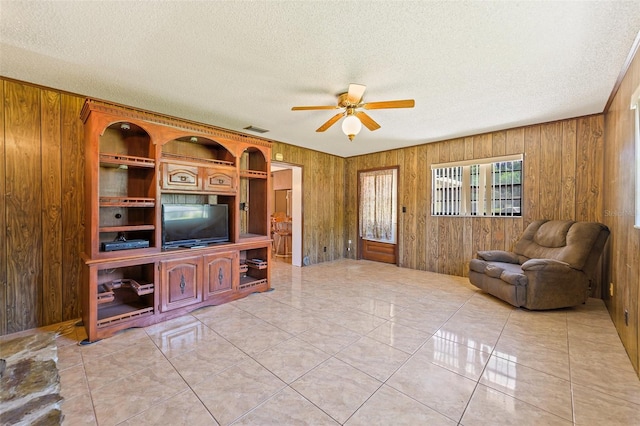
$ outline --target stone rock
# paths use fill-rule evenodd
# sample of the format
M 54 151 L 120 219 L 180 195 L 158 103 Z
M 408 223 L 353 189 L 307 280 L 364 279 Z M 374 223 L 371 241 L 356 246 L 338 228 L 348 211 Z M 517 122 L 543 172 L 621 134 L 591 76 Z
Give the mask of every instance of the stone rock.
M 56 425 L 61 423 L 63 417 L 60 408 L 61 399 L 60 392 L 60 382 L 57 367 L 57 348 L 54 333 L 39 333 L 0 341 L 0 421 L 2 425 Z

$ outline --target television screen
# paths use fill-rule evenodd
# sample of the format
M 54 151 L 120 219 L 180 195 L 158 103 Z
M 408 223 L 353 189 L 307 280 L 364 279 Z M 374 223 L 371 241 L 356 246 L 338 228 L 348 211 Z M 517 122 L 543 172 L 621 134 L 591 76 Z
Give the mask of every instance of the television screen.
M 162 235 L 163 247 L 167 248 L 181 246 L 190 246 L 229 241 L 228 210 L 228 206 L 224 204 L 162 204 Z

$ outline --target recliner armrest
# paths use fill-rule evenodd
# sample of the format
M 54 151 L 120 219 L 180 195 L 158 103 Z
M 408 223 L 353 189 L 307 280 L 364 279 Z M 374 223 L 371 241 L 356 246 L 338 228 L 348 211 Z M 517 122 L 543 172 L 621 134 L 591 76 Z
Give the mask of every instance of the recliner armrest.
M 573 269 L 570 264 L 560 261 L 552 259 L 530 259 L 522 264 L 521 267 L 523 271 L 534 271 L 544 269 L 552 269 L 560 271 L 562 270 Z
M 518 255 L 514 253 L 501 250 L 490 250 L 488 251 L 478 251 L 477 254 L 478 257 L 486 261 L 503 262 L 508 263 L 519 264 L 519 259 Z

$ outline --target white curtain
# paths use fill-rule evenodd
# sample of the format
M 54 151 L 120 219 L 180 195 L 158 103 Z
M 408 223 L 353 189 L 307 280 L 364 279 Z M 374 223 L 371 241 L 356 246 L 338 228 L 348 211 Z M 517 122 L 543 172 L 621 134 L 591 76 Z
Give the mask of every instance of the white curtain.
M 395 233 L 396 229 L 397 215 L 396 209 L 397 185 L 397 169 L 393 169 L 379 170 L 360 173 L 360 236 L 364 239 L 395 243 L 396 237 Z

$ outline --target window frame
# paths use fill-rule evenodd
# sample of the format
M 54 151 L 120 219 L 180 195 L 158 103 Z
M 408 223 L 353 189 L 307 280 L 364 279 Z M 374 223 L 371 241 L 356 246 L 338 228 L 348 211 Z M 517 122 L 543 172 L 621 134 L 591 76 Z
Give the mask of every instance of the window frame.
M 431 217 L 523 217 L 523 211 L 524 153 L 511 155 L 443 163 L 431 164 L 432 179 L 431 184 Z M 499 168 L 496 172 L 494 166 L 509 162 L 513 163 L 520 161 L 519 176 L 519 183 L 513 181 L 509 184 L 503 184 L 495 185 L 495 174 L 505 172 Z M 504 213 L 494 213 L 494 203 L 518 199 L 520 206 L 518 213 L 513 206 L 510 214 Z M 511 189 L 511 197 L 493 199 L 494 188 L 506 187 L 508 192 L 509 185 Z M 514 187 L 519 187 L 519 196 L 514 196 Z M 473 176 L 477 178 L 477 185 L 472 180 L 472 170 L 475 166 Z M 438 180 L 444 183 L 444 187 L 436 185 Z M 446 189 L 453 189 L 445 197 Z M 442 212 L 446 209 L 450 212 Z

